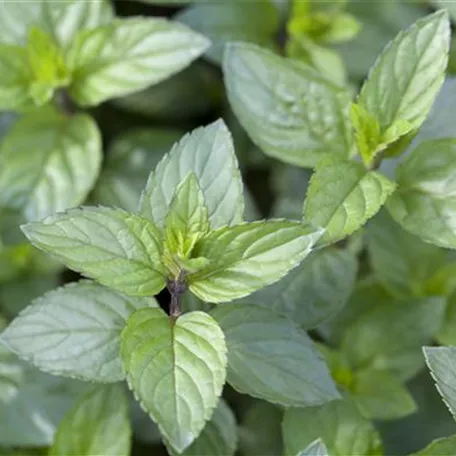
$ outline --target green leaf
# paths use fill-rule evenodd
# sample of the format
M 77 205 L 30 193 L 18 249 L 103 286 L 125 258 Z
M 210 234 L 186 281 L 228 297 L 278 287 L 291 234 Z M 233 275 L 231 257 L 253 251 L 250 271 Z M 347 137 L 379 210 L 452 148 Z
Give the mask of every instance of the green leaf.
M 213 2 L 201 3 L 188 7 L 173 18 L 184 23 L 211 40 L 212 45 L 206 53 L 207 58 L 219 65 L 222 61 L 223 51 L 226 43 L 234 40 L 254 43 L 268 47 L 274 47 L 275 36 L 279 28 L 279 10 L 268 0 L 261 0 L 253 2 Z
M 268 402 L 257 400 L 248 408 L 239 427 L 239 444 L 241 453 L 245 456 L 263 456 L 267 454 L 271 456 L 282 456 L 283 452 L 281 425 L 283 414 L 282 410 Z
M 345 66 L 343 61 L 337 52 L 330 48 L 318 45 L 313 41 L 305 36 L 300 36 L 288 41 L 286 49 L 287 55 L 294 59 L 300 60 L 311 66 L 320 72 L 322 76 L 326 78 L 331 82 L 342 87 L 346 82 L 347 76 Z
M 314 167 L 323 154 L 337 155 L 344 158 L 352 154 L 353 140 L 349 116 L 350 96 L 346 90 L 330 83 L 314 69 L 308 66 L 291 60 L 287 60 L 255 45 L 240 43 L 230 43 L 225 50 L 223 67 L 229 101 L 237 117 L 252 139 L 267 155 L 285 162 L 304 167 Z
M 14 320 L 0 337 L 6 344 L 23 358 L 42 370 L 57 375 L 63 375 L 90 381 L 103 382 L 117 382 L 125 378 L 119 353 L 120 335 L 128 318 L 135 310 L 145 307 L 158 307 L 153 298 L 129 298 L 89 281 L 80 281 L 52 291 L 37 299 Z
M 426 362 L 436 383 L 436 387 L 454 418 L 456 419 L 456 347 L 423 347 L 423 350 Z
M 21 47 L 0 43 L 0 108 L 2 111 L 11 110 L 23 110 L 33 108 L 35 105 L 29 93 L 29 84 L 33 77 L 28 61 L 26 50 Z
M 306 447 L 303 451 L 299 452 L 298 456 L 328 456 L 328 451 L 325 445 L 321 439 L 318 439 Z
M 92 0 L 88 2 L 82 2 L 78 0 L 67 0 L 63 2 L 44 0 L 36 0 L 31 3 L 12 2 L 4 1 L 0 3 L 0 42 L 24 45 L 26 41 L 31 26 L 37 26 L 51 34 L 62 48 L 67 48 L 80 30 L 93 28 L 111 21 L 114 15 L 110 2 L 106 0 Z
M 141 91 L 113 100 L 116 106 L 128 112 L 171 122 L 193 119 L 197 117 L 203 117 L 218 107 L 224 95 L 224 88 L 217 68 L 203 61 L 196 61 L 180 72 L 161 82 Z
M 356 257 L 348 251 L 336 250 L 321 250 L 313 253 L 297 267 L 276 283 L 252 294 L 246 300 L 272 309 L 280 313 L 286 314 L 295 322 L 307 329 L 314 328 L 340 311 L 347 301 L 354 285 L 357 272 L 357 264 Z
M 0 403 L 8 401 L 14 398 L 17 394 L 23 379 L 23 367 L 15 355 L 6 347 L 0 342 Z M 0 324 L 0 329 L 3 329 L 2 324 Z
M 53 213 L 82 204 L 98 177 L 102 158 L 100 133 L 96 124 L 91 117 L 82 113 L 68 118 L 49 106 L 26 115 L 15 124 L 5 138 L 0 149 L 0 205 L 22 210 L 28 220 L 37 220 Z
M 237 444 L 237 430 L 235 416 L 224 400 L 220 399 L 217 407 L 214 411 L 212 417 L 208 422 L 199 436 L 182 454 L 185 456 L 233 456 L 236 450 Z M 171 455 L 179 454 L 171 449 Z
M 371 166 L 373 158 L 382 147 L 382 137 L 380 133 L 380 125 L 375 117 L 364 109 L 362 105 L 356 104 L 352 104 L 350 113 L 352 122 L 356 133 L 355 137 L 359 153 L 364 162 L 367 166 Z
M 365 369 L 355 373 L 354 379 L 354 383 L 350 389 L 354 401 L 358 407 L 362 415 L 369 419 L 384 420 L 393 420 L 401 418 L 416 412 L 417 406 L 412 396 L 397 378 L 386 371 L 380 371 L 373 369 Z
M 285 448 L 285 454 L 292 456 L 297 454 L 304 448 L 320 438 L 325 442 L 328 452 L 331 456 L 362 455 L 382 455 L 380 437 L 371 422 L 361 416 L 356 407 L 349 399 L 333 401 L 319 407 L 295 408 L 290 408 L 285 411 L 284 419 L 282 425 Z
M 303 330 L 299 328 L 290 320 L 266 308 L 247 304 L 234 303 L 229 305 L 218 307 L 210 313 L 220 325 L 226 337 L 228 349 L 228 366 L 227 381 L 239 392 L 285 406 L 300 407 L 322 404 L 340 397 L 322 359 L 314 349 L 311 340 Z
M 175 254 L 180 258 L 184 259 L 189 257 L 195 245 L 199 239 L 209 232 L 210 227 L 208 215 L 208 210 L 205 204 L 204 196 L 198 184 L 197 178 L 194 173 L 190 173 L 181 183 L 177 188 L 173 199 L 170 204 L 169 211 L 165 220 L 166 229 L 165 232 L 165 244 L 171 255 Z
M 40 106 L 50 101 L 56 89 L 60 87 L 65 87 L 70 81 L 70 75 L 67 67 L 65 63 L 64 56 L 51 35 L 36 27 L 32 27 L 28 35 L 27 54 L 27 59 L 32 75 L 30 83 L 29 93 L 36 105 Z
M 325 228 L 325 232 L 317 243 L 321 245 L 333 243 L 351 234 L 363 226 L 368 219 L 375 215 L 395 188 L 395 184 L 380 173 L 373 171 L 366 171 L 361 164 L 353 161 L 342 160 L 331 157 L 327 157 L 320 161 L 310 181 L 303 209 L 304 219 L 317 226 Z
M 81 209 L 75 209 L 49 217 L 40 222 L 35 222 L 22 226 L 23 231 L 32 244 L 61 261 L 70 268 L 98 281 L 104 285 L 131 296 L 152 296 L 158 293 L 165 285 L 166 272 L 161 263 L 161 236 L 157 228 L 150 222 L 137 215 L 128 213 L 120 209 L 113 209 L 101 207 L 95 208 L 86 207 Z
M 87 391 L 87 383 L 79 382 L 67 378 L 51 376 L 40 372 L 36 369 L 29 368 L 24 371 L 23 379 L 15 398 L 0 407 L 0 445 L 6 447 L 42 447 L 51 445 L 56 428 L 65 414 L 82 392 Z
M 370 310 L 373 302 L 377 306 L 381 306 L 392 299 L 391 294 L 376 280 L 375 276 L 370 276 L 359 278 L 346 304 L 342 309 L 340 313 L 336 315 L 330 320 L 322 325 L 318 328 L 334 346 L 339 346 L 344 335 L 350 326 L 354 324 L 361 315 Z M 422 358 L 420 353 L 420 359 Z
M 189 290 L 205 302 L 225 302 L 243 297 L 263 287 L 279 280 L 300 263 L 310 252 L 317 239 L 321 236 L 322 230 L 314 228 L 306 224 L 278 219 L 240 224 L 233 227 L 224 227 L 210 233 L 196 244 L 193 253 L 194 258 L 202 257 L 211 260 L 210 264 L 195 273 L 188 275 Z
M 417 237 L 405 231 L 391 218 L 386 210 L 382 210 L 367 226 L 367 245 L 371 268 L 376 278 L 389 290 L 396 295 L 406 297 L 411 295 L 422 296 L 426 293 L 429 281 L 436 272 L 445 264 L 446 256 L 444 250 L 423 242 Z
M 413 456 L 447 456 L 456 453 L 456 435 L 448 437 L 440 438 L 433 441 L 425 448 L 417 453 L 413 453 Z
M 448 59 L 449 40 L 450 36 L 448 16 L 443 10 L 419 20 L 407 30 L 399 34 L 392 43 L 387 46 L 372 68 L 359 96 L 359 103 L 364 109 L 378 120 L 382 135 L 394 125 L 405 120 L 408 124 L 408 128 L 395 135 L 390 135 L 389 142 L 408 132 L 417 128 L 423 123 L 443 82 Z
M 115 21 L 97 28 L 79 33 L 68 52 L 68 63 L 72 71 L 72 81 L 69 92 L 77 103 L 84 106 L 96 105 L 108 99 L 128 94 L 145 88 L 150 85 L 155 84 L 178 72 L 187 66 L 207 49 L 209 43 L 204 37 L 192 31 L 185 26 L 162 19 L 129 18 Z
M 142 190 L 147 182 L 147 177 L 163 156 L 181 136 L 180 130 L 168 129 L 134 129 L 117 137 L 109 148 L 103 169 L 91 197 L 91 201 L 110 207 L 119 207 L 130 212 L 136 212 Z
M 191 133 L 184 136 L 161 161 L 150 176 L 141 198 L 140 210 L 144 217 L 152 219 L 157 226 L 162 227 L 176 188 L 190 172 L 194 173 L 197 179 L 206 203 L 212 228 L 239 223 L 242 219 L 244 208 L 242 182 L 234 149 L 231 135 L 223 121 L 220 120 L 208 126 L 196 129 Z
M 456 262 L 452 261 L 453 262 L 448 262 L 442 266 L 440 266 L 426 283 L 426 290 L 427 295 L 441 295 L 449 297 L 456 291 Z M 448 254 L 448 250 L 446 253 Z M 448 305 L 447 308 L 448 311 Z
M 418 298 L 401 301 L 390 298 L 385 301 L 373 301 L 365 303 L 366 309 L 353 324 L 346 329 L 342 344 L 342 349 L 355 367 L 370 367 L 380 370 L 389 370 L 395 372 L 400 378 L 404 378 L 404 374 L 408 374 L 407 360 L 435 335 L 441 326 L 445 308 L 445 299 L 438 297 Z
M 216 406 L 225 381 L 226 371 L 226 348 L 224 336 L 216 321 L 205 312 L 191 312 L 178 317 L 173 323 L 161 309 L 143 309 L 134 313 L 130 318 L 122 335 L 121 353 L 129 385 L 144 408 L 158 425 L 163 436 L 176 451 L 181 452 L 188 448 L 200 434 Z
M 128 413 L 128 405 L 124 390 L 121 385 L 104 385 L 95 387 L 77 402 L 64 418 L 60 424 L 55 436 L 54 442 L 49 454 L 53 456 L 67 455 L 82 456 L 102 455 L 109 456 L 123 456 L 129 454 L 131 432 Z
M 397 175 L 398 189 L 388 202 L 388 209 L 395 220 L 406 230 L 420 237 L 425 241 L 445 248 L 456 248 L 456 202 L 455 193 L 456 189 L 454 175 L 456 171 L 456 139 L 440 139 L 424 141 L 412 151 L 397 169 Z
M 315 42 L 328 45 L 353 39 L 360 31 L 361 25 L 354 16 L 343 11 L 346 2 L 333 2 L 328 5 L 307 1 L 294 1 L 292 4 L 292 9 L 290 18 L 287 24 L 287 31 L 291 39 L 297 38 L 306 37 Z

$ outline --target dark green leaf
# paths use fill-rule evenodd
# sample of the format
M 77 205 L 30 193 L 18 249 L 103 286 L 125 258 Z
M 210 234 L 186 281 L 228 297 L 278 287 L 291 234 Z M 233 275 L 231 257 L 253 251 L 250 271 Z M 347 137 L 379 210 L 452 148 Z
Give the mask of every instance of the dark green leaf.
M 226 337 L 228 349 L 228 366 L 227 381 L 240 392 L 285 406 L 305 406 L 316 405 L 336 399 L 339 395 L 322 359 L 314 349 L 310 338 L 290 320 L 265 308 L 249 304 L 233 304 L 220 306 L 211 312 L 222 328 Z

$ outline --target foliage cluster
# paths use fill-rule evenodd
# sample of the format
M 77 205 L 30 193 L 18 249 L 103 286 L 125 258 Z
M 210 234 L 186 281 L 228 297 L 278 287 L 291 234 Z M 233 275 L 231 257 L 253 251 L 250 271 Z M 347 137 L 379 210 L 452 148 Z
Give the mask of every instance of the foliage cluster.
M 148 0 L 133 2 L 37 0 L 31 3 L 1 1 L 0 8 L 0 455 L 164 455 L 207 456 L 254 455 L 325 456 L 414 454 L 423 456 L 456 454 L 456 320 L 456 128 L 452 115 L 456 101 L 451 20 L 456 20 L 456 8 L 449 2 L 368 2 L 284 0 L 192 2 Z

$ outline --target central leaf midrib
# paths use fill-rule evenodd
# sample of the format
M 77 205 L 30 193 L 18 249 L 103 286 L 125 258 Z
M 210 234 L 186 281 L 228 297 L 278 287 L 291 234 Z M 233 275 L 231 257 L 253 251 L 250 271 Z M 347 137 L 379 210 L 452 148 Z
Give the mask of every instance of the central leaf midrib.
M 341 200 L 340 204 L 331 213 L 327 220 L 328 220 L 324 226 L 326 227 L 330 225 L 332 222 L 337 212 L 342 208 L 344 204 L 350 197 L 360 185 L 361 181 L 365 178 L 371 177 L 372 175 L 369 171 L 361 176 L 349 190 Z

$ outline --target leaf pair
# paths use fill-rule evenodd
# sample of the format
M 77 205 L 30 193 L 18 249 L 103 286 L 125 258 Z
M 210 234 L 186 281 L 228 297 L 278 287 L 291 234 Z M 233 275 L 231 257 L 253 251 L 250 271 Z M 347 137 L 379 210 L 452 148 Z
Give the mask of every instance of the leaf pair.
M 201 312 L 193 312 L 179 318 L 172 327 L 168 317 L 158 306 L 153 298 L 129 298 L 91 282 L 84 281 L 52 291 L 40 298 L 18 316 L 2 335 L 2 339 L 15 351 L 43 371 L 96 382 L 113 383 L 127 378 L 131 387 L 145 409 L 159 425 L 162 432 L 172 446 L 181 451 L 193 442 L 205 425 L 218 401 L 226 376 L 226 347 L 223 333 L 213 318 Z M 1 365 L 4 375 L 0 377 L 0 392 L 10 395 L 20 373 L 8 358 Z M 81 429 L 69 440 L 62 422 L 62 439 L 57 433 L 56 448 L 62 448 L 67 444 L 77 453 L 75 445 L 82 445 L 87 436 Z M 86 413 L 96 412 L 97 402 L 87 399 Z M 112 388 L 112 395 L 121 395 L 117 388 Z M 117 399 L 113 398 L 110 406 L 116 408 Z M 84 427 L 82 417 L 77 426 Z M 101 446 L 97 451 L 108 451 Z M 98 391 L 111 391 L 100 387 Z
M 352 111 L 352 118 L 357 134 L 358 147 L 365 164 L 369 166 L 377 153 L 406 134 L 416 131 L 424 121 L 443 83 L 448 59 L 450 33 L 448 15 L 445 10 L 436 13 L 419 20 L 407 30 L 399 34 L 385 49 L 370 71 L 369 76 L 362 88 L 357 103 Z
M 23 231 L 36 246 L 59 259 L 72 269 L 130 296 L 151 296 L 158 293 L 166 285 L 166 280 L 175 278 L 183 271 L 190 289 L 200 299 L 211 302 L 222 302 L 245 296 L 253 291 L 279 279 L 300 262 L 309 251 L 322 232 L 301 223 L 278 220 L 238 224 L 242 217 L 243 206 L 242 185 L 230 135 L 223 123 L 218 122 L 206 128 L 202 128 L 183 138 L 159 164 L 150 177 L 141 200 L 141 215 L 128 213 L 119 209 L 99 208 L 75 209 L 23 227 Z M 180 182 L 189 172 L 191 176 Z
M 269 309 L 246 303 L 220 307 L 209 313 L 191 312 L 177 318 L 173 324 L 152 298 L 129 298 L 91 282 L 83 281 L 53 291 L 38 299 L 18 316 L 2 335 L 2 339 L 17 353 L 44 371 L 97 382 L 118 382 L 126 377 L 137 398 L 158 425 L 168 444 L 180 451 L 192 444 L 204 427 L 218 401 L 225 379 L 238 391 L 285 406 L 301 406 L 318 405 L 339 397 L 325 364 L 314 348 L 305 332 L 284 316 L 279 315 Z M 282 340 L 286 332 L 288 339 Z

